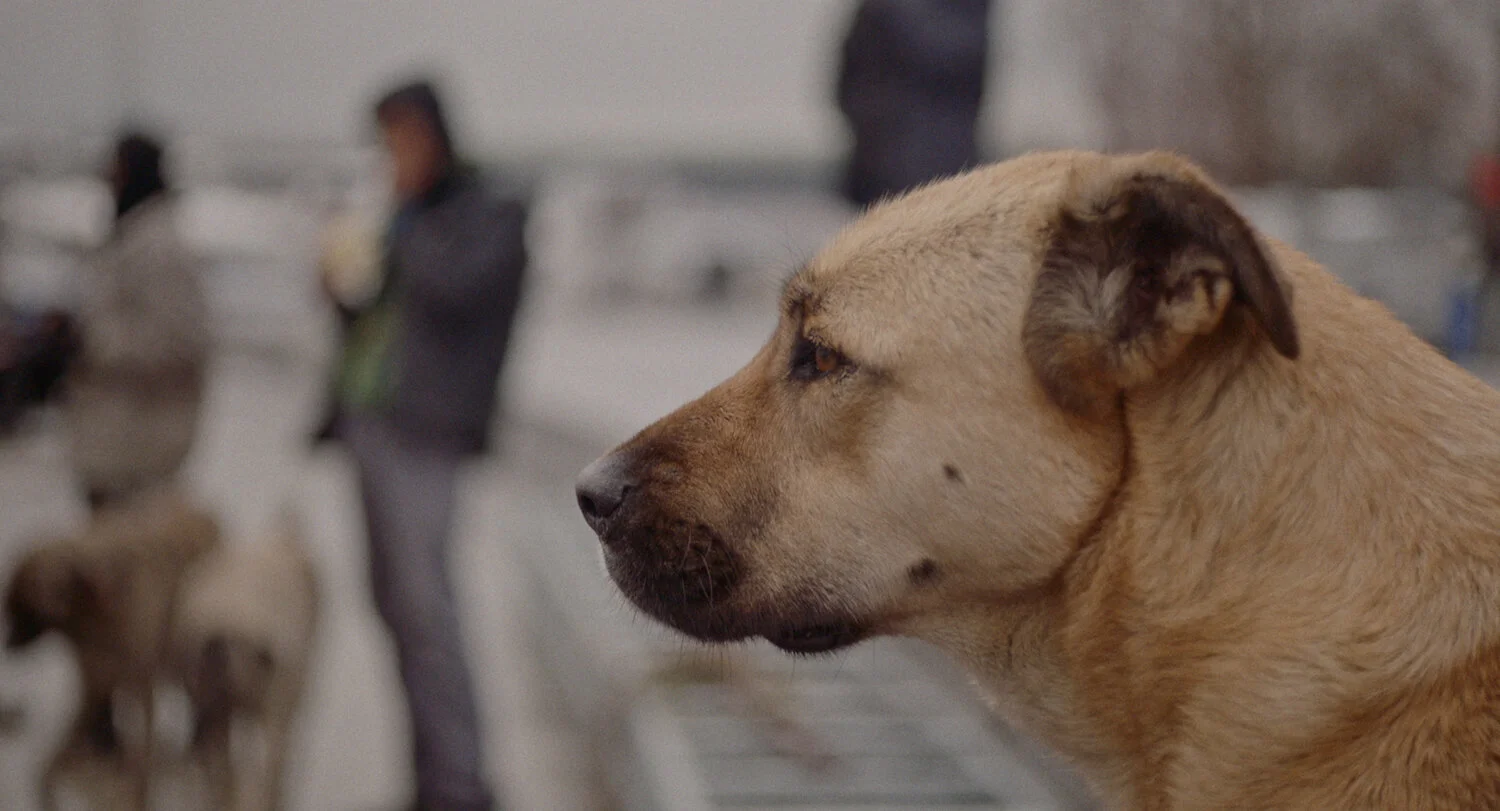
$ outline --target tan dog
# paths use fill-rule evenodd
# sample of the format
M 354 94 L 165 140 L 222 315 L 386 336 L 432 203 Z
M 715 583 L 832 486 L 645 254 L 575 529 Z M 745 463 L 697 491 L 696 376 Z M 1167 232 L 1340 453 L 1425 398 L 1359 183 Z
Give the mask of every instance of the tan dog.
M 219 530 L 213 518 L 175 493 L 162 490 L 101 511 L 84 533 L 39 544 L 25 555 L 13 573 L 5 596 L 9 649 L 25 647 L 47 632 L 58 631 L 71 643 L 80 671 L 81 694 L 76 722 L 42 778 L 43 807 L 52 807 L 60 782 L 70 775 L 107 777 L 119 799 L 112 806 L 144 808 L 154 737 L 154 685 L 168 662 L 169 629 L 179 584 L 187 567 L 218 544 Z M 116 709 L 132 710 L 141 723 L 139 734 L 123 740 L 116 722 Z
M 1197 169 L 1177 157 L 1048 153 L 987 167 L 872 209 L 787 284 L 776 334 L 743 371 L 595 463 L 580 477 L 579 503 L 602 540 L 612 578 L 643 611 L 702 640 L 763 637 L 791 651 L 827 651 L 879 633 L 918 636 L 947 649 L 977 675 L 1006 714 L 1077 761 L 1112 807 L 1136 809 L 1500 809 L 1500 397 L 1295 250 L 1258 236 Z
M 176 665 L 195 712 L 196 726 L 190 754 L 208 778 L 215 808 L 227 811 L 267 811 L 281 807 L 284 766 L 307 675 L 319 610 L 318 578 L 303 543 L 297 522 L 285 518 L 272 537 L 250 544 L 225 544 L 195 567 L 185 580 L 173 629 Z

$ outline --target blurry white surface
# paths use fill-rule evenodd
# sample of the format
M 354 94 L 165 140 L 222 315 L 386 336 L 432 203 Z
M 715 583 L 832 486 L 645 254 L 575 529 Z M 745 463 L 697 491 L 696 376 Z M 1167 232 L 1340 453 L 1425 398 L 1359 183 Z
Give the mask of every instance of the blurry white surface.
M 79 269 L 83 260 L 83 252 L 64 250 L 53 244 L 34 239 L 10 238 L 0 245 L 0 302 L 27 311 L 39 311 L 51 308 L 69 309 L 79 302 L 81 293 Z
M 1265 189 L 1235 189 L 1236 204 L 1264 234 L 1288 243 L 1325 266 L 1359 294 L 1380 301 L 1422 338 L 1441 344 L 1447 335 L 1449 296 L 1456 284 L 1479 268 L 1478 243 L 1470 212 L 1464 201 L 1437 188 L 1351 189 L 1309 189 L 1288 186 Z M 1486 323 L 1480 327 L 1486 341 L 1500 331 L 1500 324 Z
M 21 180 L 0 189 L 0 223 L 20 235 L 53 242 L 62 245 L 84 247 L 99 244 L 108 232 L 114 208 L 104 182 L 92 177 L 75 176 L 49 179 Z
M 1315 199 L 1310 213 L 1316 238 L 1332 242 L 1352 242 L 1369 241 L 1388 237 L 1400 231 L 1388 195 L 1377 189 L 1356 189 L 1328 190 Z
M 319 223 L 316 211 L 296 196 L 284 193 L 248 191 L 226 186 L 205 186 L 186 189 L 180 193 L 177 213 L 182 234 L 191 248 L 205 255 L 219 257 L 248 256 L 265 259 L 306 260 L 318 232 Z
M 689 301 L 703 293 L 707 275 L 717 267 L 728 273 L 729 294 L 738 297 L 761 297 L 804 262 L 854 216 L 843 200 L 815 188 L 737 190 L 699 186 L 675 177 L 666 166 L 627 170 L 577 166 L 548 174 L 537 193 L 529 231 L 538 284 L 579 301 L 623 296 L 662 301 Z
M 253 345 L 316 357 L 326 329 L 326 312 L 316 297 L 315 259 L 324 213 L 308 196 L 282 191 L 252 191 L 225 185 L 202 185 L 181 190 L 177 210 L 178 224 L 184 241 L 207 260 L 206 285 L 216 333 L 221 340 L 238 345 Z M 0 224 L 5 230 L 5 242 L 0 244 L 0 299 L 29 308 L 69 305 L 77 300 L 88 252 L 107 237 L 111 216 L 110 196 L 102 183 L 90 178 L 25 179 L 0 189 Z

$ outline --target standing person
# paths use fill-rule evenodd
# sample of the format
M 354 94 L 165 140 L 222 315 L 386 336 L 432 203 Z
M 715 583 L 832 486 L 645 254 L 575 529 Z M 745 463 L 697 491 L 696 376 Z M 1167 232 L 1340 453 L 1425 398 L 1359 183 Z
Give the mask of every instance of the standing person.
M 107 176 L 116 206 L 112 234 L 94 256 L 79 313 L 80 347 L 65 383 L 64 409 L 76 477 L 91 506 L 97 509 L 170 479 L 179 471 L 196 438 L 210 344 L 201 263 L 180 239 L 172 196 L 163 171 L 163 148 L 152 137 L 135 132 L 118 139 Z
M 524 206 L 492 196 L 460 163 L 438 93 L 430 83 L 418 81 L 390 91 L 375 106 L 375 119 L 392 162 L 397 209 L 388 227 L 381 278 L 366 302 L 343 301 L 344 345 L 335 385 L 337 406 L 333 434 L 346 442 L 356 463 L 367 527 L 373 598 L 379 614 L 393 636 L 412 729 L 417 807 L 426 811 L 466 811 L 493 807 L 492 793 L 484 775 L 480 724 L 448 566 L 448 552 L 457 476 L 463 459 L 485 449 L 497 394 L 497 383 L 517 307 L 526 263 Z M 333 296 L 343 286 L 331 278 L 324 284 Z
M 849 201 L 861 207 L 976 165 L 979 161 L 976 132 L 984 90 L 988 47 L 989 0 L 864 0 L 858 7 L 844 41 L 837 84 L 837 102 L 852 131 L 854 146 L 846 168 L 843 193 Z

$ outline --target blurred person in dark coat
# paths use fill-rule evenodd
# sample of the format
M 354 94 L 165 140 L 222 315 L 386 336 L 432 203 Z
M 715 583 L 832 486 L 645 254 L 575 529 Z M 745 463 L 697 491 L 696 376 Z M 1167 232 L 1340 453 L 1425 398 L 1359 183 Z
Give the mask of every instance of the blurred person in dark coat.
M 431 83 L 420 81 L 391 90 L 376 104 L 375 117 L 392 163 L 396 210 L 388 225 L 376 284 L 349 284 L 325 261 L 325 288 L 339 306 L 344 327 L 342 353 L 334 385 L 336 407 L 330 433 L 347 444 L 356 463 L 367 526 L 372 588 L 376 608 L 393 637 L 411 723 L 418 809 L 467 810 L 493 807 L 492 793 L 484 774 L 480 723 L 449 570 L 449 542 L 458 472 L 465 458 L 485 450 L 497 398 L 498 380 L 519 301 L 526 262 L 524 205 L 493 194 L 458 158 L 438 93 Z
M 97 508 L 160 484 L 178 473 L 196 438 L 210 344 L 200 258 L 187 248 L 179 234 L 173 197 L 164 175 L 162 146 L 150 136 L 133 132 L 118 140 L 107 176 L 116 205 L 112 233 L 93 257 L 78 316 L 80 346 L 65 382 L 64 410 L 76 476 L 92 507 Z
M 976 131 L 984 89 L 987 60 L 990 0 L 864 0 L 858 7 L 843 43 L 837 86 L 838 106 L 851 128 L 854 143 L 845 174 L 843 194 L 851 202 L 862 207 L 930 181 L 948 176 L 980 163 Z

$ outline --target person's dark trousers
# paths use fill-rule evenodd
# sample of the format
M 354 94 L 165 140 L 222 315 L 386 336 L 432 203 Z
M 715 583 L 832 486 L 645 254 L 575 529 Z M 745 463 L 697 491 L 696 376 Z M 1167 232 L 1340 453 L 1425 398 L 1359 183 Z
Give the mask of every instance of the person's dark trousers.
M 357 466 L 369 542 L 371 586 L 377 610 L 393 636 L 411 724 L 418 807 L 428 811 L 480 811 L 493 807 L 492 795 L 484 776 L 481 728 L 448 566 L 449 536 L 462 453 L 427 446 L 407 437 L 381 418 L 349 416 L 340 421 L 339 433 L 347 442 Z

